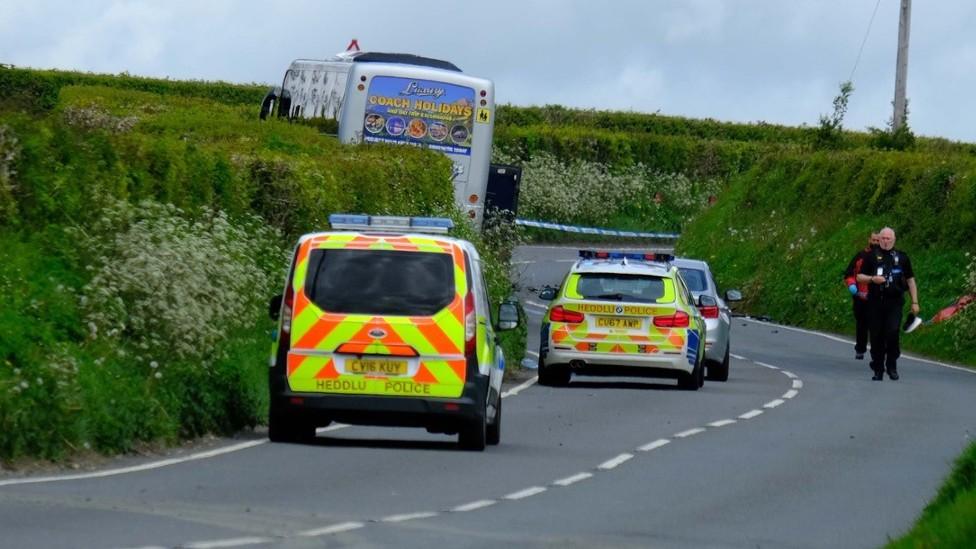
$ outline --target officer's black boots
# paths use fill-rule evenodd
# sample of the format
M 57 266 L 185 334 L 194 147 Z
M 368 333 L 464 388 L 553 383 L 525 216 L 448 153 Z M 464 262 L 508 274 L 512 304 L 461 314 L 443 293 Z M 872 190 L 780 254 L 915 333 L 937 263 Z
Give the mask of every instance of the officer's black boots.
M 899 375 L 896 369 L 889 369 L 888 371 L 888 375 L 891 380 L 898 380 L 900 376 Z

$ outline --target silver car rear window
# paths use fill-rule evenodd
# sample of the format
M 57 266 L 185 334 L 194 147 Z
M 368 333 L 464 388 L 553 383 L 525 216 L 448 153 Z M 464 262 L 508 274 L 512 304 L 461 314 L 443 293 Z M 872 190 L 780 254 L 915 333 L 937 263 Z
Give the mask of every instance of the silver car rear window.
M 708 284 L 705 272 L 701 270 L 689 268 L 678 268 L 679 271 L 690 291 L 697 293 L 708 290 Z

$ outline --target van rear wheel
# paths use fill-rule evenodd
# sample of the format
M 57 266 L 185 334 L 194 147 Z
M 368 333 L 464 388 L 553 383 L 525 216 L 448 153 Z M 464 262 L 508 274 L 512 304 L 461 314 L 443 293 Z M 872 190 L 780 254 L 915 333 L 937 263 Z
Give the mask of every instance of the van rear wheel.
M 485 414 L 481 414 L 459 430 L 459 445 L 461 449 L 472 451 L 484 451 L 487 441 L 487 428 Z
M 308 442 L 315 438 L 315 426 L 308 422 L 292 416 L 288 417 L 273 407 L 269 413 L 268 434 L 270 442 L 297 443 Z
M 494 422 L 488 425 L 486 431 L 486 442 L 490 445 L 498 445 L 500 442 L 500 436 L 502 416 L 502 399 L 500 395 L 497 399 L 495 419 Z

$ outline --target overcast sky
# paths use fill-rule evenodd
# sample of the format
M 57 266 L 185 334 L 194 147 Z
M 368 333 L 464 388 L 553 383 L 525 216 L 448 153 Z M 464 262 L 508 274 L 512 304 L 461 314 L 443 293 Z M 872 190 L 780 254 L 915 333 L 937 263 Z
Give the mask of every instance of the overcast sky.
M 891 117 L 900 0 L 812 0 L 564 0 L 497 0 L 485 2 L 351 0 L 238 1 L 224 0 L 112 1 L 108 0 L 4 2 L 0 14 L 0 63 L 33 67 L 246 83 L 279 83 L 288 64 L 295 58 L 325 58 L 343 50 L 354 36 L 364 50 L 408 52 L 452 61 L 466 72 L 495 80 L 497 102 L 524 105 L 556 104 L 605 110 L 628 110 L 734 121 L 816 125 L 820 114 L 829 114 L 840 83 L 850 76 L 876 4 L 877 14 L 852 80 L 855 86 L 844 127 L 862 130 L 869 126 L 883 127 Z M 976 27 L 976 0 L 930 0 L 913 3 L 908 77 L 909 123 L 917 134 L 976 142 Z

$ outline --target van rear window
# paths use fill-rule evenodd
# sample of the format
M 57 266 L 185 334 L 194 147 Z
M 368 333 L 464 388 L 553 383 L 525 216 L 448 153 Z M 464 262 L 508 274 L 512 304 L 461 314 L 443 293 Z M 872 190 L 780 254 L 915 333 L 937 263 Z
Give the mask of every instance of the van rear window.
M 454 268 L 453 257 L 449 254 L 439 253 L 380 250 L 317 249 L 311 251 L 304 292 L 321 309 L 333 313 L 413 316 L 431 316 L 451 303 L 455 295 Z

